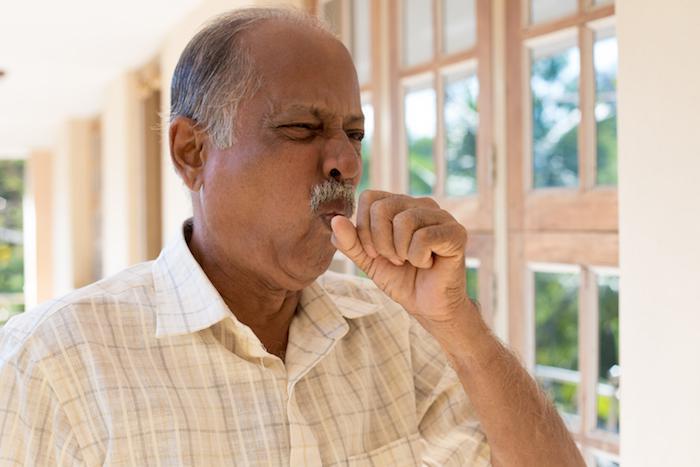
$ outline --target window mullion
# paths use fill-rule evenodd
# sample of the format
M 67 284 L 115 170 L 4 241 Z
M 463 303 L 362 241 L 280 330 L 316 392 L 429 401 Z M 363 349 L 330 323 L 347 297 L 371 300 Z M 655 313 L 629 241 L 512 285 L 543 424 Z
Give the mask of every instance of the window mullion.
M 595 77 L 593 55 L 594 33 L 589 27 L 581 26 L 578 31 L 580 55 L 579 106 L 581 114 L 581 119 L 579 128 L 578 149 L 579 154 L 578 158 L 580 183 L 579 187 L 584 191 L 594 188 L 596 181 L 596 135 L 595 112 Z
M 435 84 L 436 94 L 436 134 L 433 153 L 436 172 L 436 181 L 433 190 L 433 196 L 438 197 L 445 195 L 446 161 L 445 154 L 445 130 L 444 107 L 445 100 L 444 95 L 444 77 L 437 69 L 433 78 Z
M 595 428 L 597 417 L 597 393 L 596 389 L 598 376 L 598 293 L 595 273 L 590 268 L 586 267 L 582 269 L 581 286 L 579 298 L 579 369 L 581 373 L 581 384 L 579 388 L 579 399 L 581 419 L 580 429 L 584 439 Z

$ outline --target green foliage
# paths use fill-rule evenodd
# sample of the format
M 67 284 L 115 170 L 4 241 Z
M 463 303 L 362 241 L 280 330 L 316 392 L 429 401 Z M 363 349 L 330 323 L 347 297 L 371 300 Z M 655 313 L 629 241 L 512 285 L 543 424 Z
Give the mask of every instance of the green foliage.
M 0 293 L 22 293 L 24 284 L 23 269 L 23 249 L 22 245 L 9 245 L 5 243 L 0 243 Z
M 610 427 L 614 432 L 619 432 L 619 406 L 618 402 L 613 400 L 614 397 L 598 395 L 597 398 L 597 427 L 603 429 L 609 429 L 608 424 L 613 411 L 616 421 L 615 425 Z
M 477 134 L 473 131 L 465 131 L 458 148 L 454 150 L 455 154 L 451 158 L 448 150 L 446 180 L 446 190 L 448 195 L 459 195 L 468 194 L 476 192 L 476 148 Z M 459 186 L 459 189 L 454 189 L 453 186 Z M 462 185 L 468 187 L 462 189 Z
M 599 289 L 599 379 L 607 381 L 608 370 L 615 365 L 619 365 L 619 291 L 618 289 L 619 279 L 613 276 L 607 277 L 603 276 L 600 280 Z
M 361 151 L 362 161 L 362 174 L 360 182 L 358 188 L 357 192 L 360 193 L 369 187 L 370 181 L 370 169 L 371 139 L 366 137 L 362 141 Z
M 536 344 L 536 363 L 544 365 L 574 370 L 578 370 L 578 274 L 551 273 L 537 272 L 535 276 Z
M 0 164 L 0 195 L 6 202 L 4 209 L 0 210 L 0 228 L 8 229 L 21 232 L 23 217 L 22 200 L 24 188 L 24 161 L 2 160 Z M 8 243 L 0 240 L 0 293 L 20 293 L 23 289 L 23 249 L 22 245 Z
M 479 300 L 478 287 L 479 289 L 478 280 L 478 268 L 469 267 L 465 269 L 467 288 L 467 293 L 469 297 L 475 300 Z
M 558 99 L 545 93 L 539 93 L 533 85 L 532 100 L 532 116 L 534 177 L 533 181 L 534 187 L 571 186 L 576 184 L 578 175 L 578 124 L 575 125 L 550 146 L 550 141 L 554 136 L 550 134 L 558 122 L 552 120 L 548 113 L 556 109 L 570 113 L 578 108 L 578 78 L 564 82 L 563 72 L 569 64 L 569 53 L 563 53 L 534 61 L 532 65 L 532 82 L 538 81 L 550 85 L 554 83 L 563 83 L 566 96 L 575 96 L 571 99 Z
M 0 210 L 0 227 L 4 227 L 14 229 L 22 229 L 22 199 L 24 188 L 24 162 L 13 160 L 0 160 L 0 197 L 4 198 L 7 202 L 5 209 Z
M 413 141 L 409 141 L 409 191 L 410 195 L 431 195 L 435 176 L 435 169 L 433 157 L 433 138 L 425 137 Z
M 617 173 L 617 116 L 614 112 L 610 117 L 602 120 L 597 123 L 597 184 L 602 185 L 617 185 L 618 178 Z
M 559 411 L 568 414 L 576 414 L 578 411 L 577 397 L 578 385 L 571 383 L 546 380 L 540 378 L 539 381 L 541 386 L 551 399 Z
M 478 83 L 476 76 L 469 77 L 449 82 L 445 88 L 446 176 L 445 190 L 447 195 L 467 195 L 476 192 L 477 173 L 476 175 L 477 159 L 478 105 Z

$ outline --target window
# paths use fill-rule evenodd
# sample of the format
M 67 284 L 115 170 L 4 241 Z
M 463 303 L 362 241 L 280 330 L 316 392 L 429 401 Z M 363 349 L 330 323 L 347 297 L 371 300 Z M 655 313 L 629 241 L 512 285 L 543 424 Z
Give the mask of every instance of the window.
M 388 110 L 393 118 L 392 136 L 399 144 L 390 167 L 394 175 L 389 186 L 391 190 L 418 196 L 432 196 L 470 230 L 470 242 L 466 254 L 470 258 L 466 270 L 469 294 L 480 301 L 487 322 L 492 323 L 493 272 L 493 241 L 491 155 L 491 130 L 490 123 L 492 102 L 490 75 L 491 22 L 478 19 L 491 17 L 491 2 L 487 0 L 396 0 L 390 3 L 391 12 L 401 19 L 392 24 L 390 42 L 400 54 L 392 59 L 388 81 L 390 85 L 386 90 L 395 102 Z
M 580 287 L 578 269 L 570 267 L 548 268 L 540 266 L 533 268 L 534 279 L 535 317 L 535 375 L 541 385 L 550 396 L 561 413 L 570 425 L 575 425 L 579 415 L 578 393 L 580 385 L 578 327 L 579 311 L 578 300 Z
M 404 107 L 403 107 L 408 158 L 409 178 L 408 190 L 409 194 L 419 196 L 432 194 L 436 179 L 434 155 L 434 148 L 436 136 L 436 93 L 431 81 L 407 87 L 404 92 Z
M 470 235 L 465 271 L 469 296 L 480 301 L 487 323 L 507 330 L 507 342 L 527 361 L 530 370 L 564 416 L 589 465 L 616 466 L 619 450 L 619 368 L 617 319 L 618 268 L 616 88 L 617 60 L 613 0 L 520 0 L 521 9 L 508 5 L 497 19 L 490 0 L 388 0 L 359 6 L 352 0 L 319 1 L 317 11 L 323 15 L 328 8 L 338 16 L 329 18 L 355 57 L 360 77 L 363 107 L 375 125 L 362 157 L 372 174 L 366 186 L 418 196 L 431 196 L 468 228 Z M 361 62 L 357 34 L 370 38 L 369 66 Z M 491 27 L 505 28 L 505 44 L 493 51 Z M 508 312 L 508 319 L 493 314 L 495 294 L 506 299 L 497 303 Z M 507 115 L 494 115 L 495 91 L 506 100 L 497 107 Z M 505 173 L 495 166 L 498 151 L 505 152 Z M 494 280 L 495 255 L 500 266 L 498 282 Z M 496 226 L 494 218 L 507 219 Z M 507 292 L 497 289 L 507 282 Z
M 506 108 L 523 110 L 512 115 L 506 127 L 508 142 L 508 205 L 510 342 L 526 361 L 544 391 L 548 393 L 562 415 L 590 465 L 616 466 L 619 452 L 619 383 L 621 375 L 618 352 L 618 270 L 616 88 L 617 54 L 613 2 L 521 0 L 522 9 L 507 9 L 507 78 L 513 89 Z
M 15 160 L 0 160 L 0 325 L 4 324 L 12 316 L 24 311 L 24 263 L 23 240 L 23 204 L 25 165 L 23 161 Z
M 567 41 L 546 47 L 532 49 L 531 56 L 532 131 L 533 179 L 533 188 L 560 187 L 576 187 L 579 181 L 578 154 L 578 134 L 580 119 L 579 96 L 580 57 L 578 48 Z
M 612 29 L 596 31 L 593 53 L 595 72 L 596 92 L 595 111 L 597 141 L 596 150 L 596 185 L 617 185 L 617 100 L 616 96 L 617 84 L 617 40 Z
M 479 119 L 478 110 L 478 78 L 472 70 L 448 73 L 444 75 L 444 123 L 445 127 L 444 148 L 446 163 L 445 196 L 465 196 L 477 193 L 477 175 L 476 171 L 477 155 L 477 139 Z

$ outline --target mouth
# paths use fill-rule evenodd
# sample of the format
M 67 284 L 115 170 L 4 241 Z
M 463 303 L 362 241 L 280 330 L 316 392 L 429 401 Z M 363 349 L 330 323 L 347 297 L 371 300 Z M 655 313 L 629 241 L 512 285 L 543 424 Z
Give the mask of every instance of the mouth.
M 331 221 L 334 217 L 339 215 L 347 217 L 352 216 L 352 206 L 341 200 L 337 200 L 323 205 L 319 212 L 318 216 L 330 232 L 331 230 Z
M 338 215 L 342 215 L 343 214 L 335 213 L 331 213 L 327 214 L 322 214 L 319 216 L 322 222 L 326 227 L 329 231 L 332 231 L 331 225 L 331 221 L 334 217 Z

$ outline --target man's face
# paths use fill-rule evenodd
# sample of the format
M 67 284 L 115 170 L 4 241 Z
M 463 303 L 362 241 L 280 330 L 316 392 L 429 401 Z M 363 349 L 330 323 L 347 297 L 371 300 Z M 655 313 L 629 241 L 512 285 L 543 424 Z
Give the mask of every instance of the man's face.
M 237 115 L 234 146 L 223 151 L 208 146 L 208 157 L 204 170 L 204 188 L 200 200 L 200 214 L 206 226 L 209 243 L 213 242 L 218 261 L 253 274 L 271 287 L 295 290 L 306 286 L 327 269 L 335 250 L 330 243 L 330 218 L 336 213 L 350 214 L 350 207 L 342 201 L 323 203 L 312 213 L 311 202 L 313 188 L 332 179 L 357 186 L 361 175 L 361 140 L 364 128 L 357 79 L 351 59 L 343 45 L 321 32 L 277 21 L 267 21 L 249 32 L 246 39 L 251 47 L 251 57 L 262 79 L 262 86 L 254 96 L 240 103 Z

